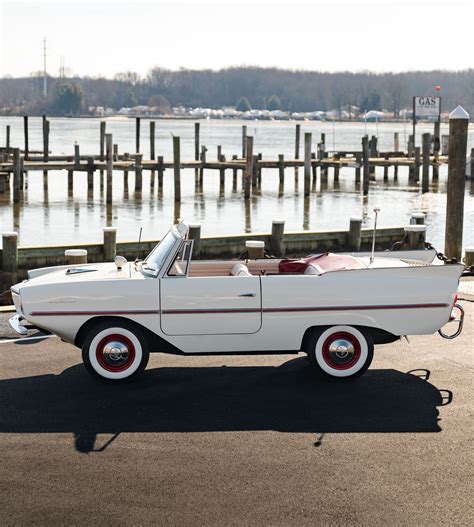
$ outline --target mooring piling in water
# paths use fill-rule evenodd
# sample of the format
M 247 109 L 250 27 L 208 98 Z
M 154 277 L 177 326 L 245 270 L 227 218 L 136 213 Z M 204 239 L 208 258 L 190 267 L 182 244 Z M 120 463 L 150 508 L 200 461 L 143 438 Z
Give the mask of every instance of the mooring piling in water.
M 445 254 L 449 257 L 454 257 L 460 261 L 462 253 L 465 181 L 466 167 L 466 159 L 468 132 L 469 115 L 460 105 L 449 115 L 449 156 L 448 169 L 447 192 L 446 226 L 445 233 Z
M 174 179 L 174 198 L 175 202 L 181 202 L 181 169 L 180 162 L 181 164 L 180 143 L 180 137 L 176 136 L 173 136 L 173 157 Z
M 105 135 L 106 143 L 106 203 L 110 204 L 112 203 L 113 179 L 113 138 L 111 133 Z
M 197 163 L 199 161 L 200 149 L 200 123 L 195 121 L 194 126 L 194 159 Z M 197 181 L 199 177 L 199 169 L 197 166 L 195 169 L 195 180 Z
M 429 172 L 430 160 L 431 138 L 431 133 L 424 133 L 422 136 L 422 192 L 425 193 L 429 191 Z
M 311 150 L 312 134 L 308 132 L 304 134 L 304 196 L 307 197 L 310 195 L 311 171 Z
M 362 148 L 363 170 L 363 194 L 367 196 L 369 189 L 369 180 L 370 176 L 369 167 L 369 140 L 366 134 L 362 139 Z
M 246 144 L 245 148 L 246 156 L 246 163 L 244 177 L 244 199 L 246 200 L 250 199 L 251 187 L 253 167 L 253 136 L 246 136 Z
M 136 124 L 135 131 L 135 153 L 139 153 L 140 151 L 140 130 L 141 118 L 136 116 L 135 120 Z

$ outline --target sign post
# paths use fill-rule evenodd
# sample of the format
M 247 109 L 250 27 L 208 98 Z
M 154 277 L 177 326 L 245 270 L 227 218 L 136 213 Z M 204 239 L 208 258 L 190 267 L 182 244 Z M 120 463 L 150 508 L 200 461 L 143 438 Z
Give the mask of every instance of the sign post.
M 413 96 L 413 134 L 414 146 L 416 143 L 416 138 L 415 134 L 417 117 L 423 117 L 435 119 L 439 121 L 440 117 L 441 109 L 441 96 Z

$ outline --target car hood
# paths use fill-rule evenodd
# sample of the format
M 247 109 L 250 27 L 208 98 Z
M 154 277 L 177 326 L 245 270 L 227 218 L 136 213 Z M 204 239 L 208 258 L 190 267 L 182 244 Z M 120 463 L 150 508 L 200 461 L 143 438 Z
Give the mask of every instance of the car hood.
M 114 263 L 100 263 L 98 264 L 85 264 L 49 267 L 37 269 L 28 272 L 28 279 L 23 282 L 12 287 L 12 291 L 16 292 L 20 289 L 35 285 L 53 284 L 69 282 L 127 279 L 131 277 L 131 264 L 127 263 L 122 269 L 118 270 Z

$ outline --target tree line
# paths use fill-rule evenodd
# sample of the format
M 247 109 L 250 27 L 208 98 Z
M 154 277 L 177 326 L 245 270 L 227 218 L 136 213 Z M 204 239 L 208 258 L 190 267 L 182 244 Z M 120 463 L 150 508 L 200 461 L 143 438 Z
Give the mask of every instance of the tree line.
M 0 78 L 0 112 L 5 113 L 27 113 L 33 115 L 46 112 L 59 115 L 74 115 L 87 113 L 89 107 L 101 106 L 116 109 L 141 105 L 157 107 L 161 113 L 169 113 L 171 107 L 177 106 L 215 108 L 242 106 L 259 109 L 280 109 L 292 112 L 340 109 L 348 105 L 358 106 L 362 111 L 384 109 L 396 113 L 405 108 L 411 108 L 412 95 L 433 95 L 435 86 L 440 85 L 443 99 L 443 109 L 448 110 L 461 103 L 471 114 L 474 110 L 474 69 L 459 71 L 416 71 L 397 73 L 345 72 L 330 73 L 326 72 L 253 67 L 232 67 L 219 70 L 199 70 L 181 69 L 177 71 L 156 67 L 143 76 L 131 71 L 119 73 L 112 79 L 96 77 L 76 77 L 62 78 L 48 77 L 48 97 L 42 96 L 43 80 L 40 74 L 33 74 L 27 78 Z

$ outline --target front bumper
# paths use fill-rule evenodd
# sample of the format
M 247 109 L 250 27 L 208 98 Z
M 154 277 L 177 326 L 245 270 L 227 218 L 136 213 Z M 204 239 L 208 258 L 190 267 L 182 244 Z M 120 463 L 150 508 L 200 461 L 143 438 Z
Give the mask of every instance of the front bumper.
M 21 323 L 24 318 L 21 314 L 17 314 L 15 315 L 9 319 L 9 323 L 12 328 L 19 334 L 25 337 L 28 333 L 28 331 Z

